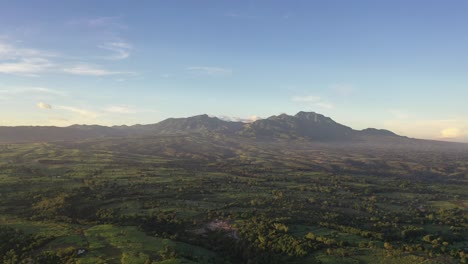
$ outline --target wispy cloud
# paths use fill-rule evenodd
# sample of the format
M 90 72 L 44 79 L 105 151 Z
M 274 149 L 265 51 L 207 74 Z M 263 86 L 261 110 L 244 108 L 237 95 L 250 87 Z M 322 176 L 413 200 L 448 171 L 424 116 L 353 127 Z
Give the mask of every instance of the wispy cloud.
M 187 70 L 196 75 L 218 76 L 222 76 L 231 75 L 233 71 L 230 69 L 218 67 L 211 67 L 201 66 L 198 66 L 194 67 L 188 67 Z
M 92 76 L 99 76 L 120 75 L 135 75 L 135 73 L 133 72 L 128 72 L 112 71 L 105 69 L 100 66 L 96 65 L 84 64 L 79 64 L 62 70 L 66 73 L 77 75 Z
M 133 75 L 136 73 L 132 72 L 114 71 L 105 69 L 101 66 L 97 65 L 93 65 L 86 63 L 77 64 L 77 62 L 70 61 L 70 59 L 50 52 L 33 49 L 28 49 L 17 47 L 7 43 L 0 42 L 0 74 L 10 74 L 31 77 L 37 77 L 44 73 L 66 73 L 80 75 L 97 76 L 120 75 Z M 115 54 L 108 58 L 117 59 L 123 59 L 129 57 L 129 52 L 132 48 L 131 45 L 125 42 L 111 42 L 102 47 L 114 52 Z M 65 66 L 68 65 L 74 65 L 75 66 Z
M 65 105 L 52 105 L 44 102 L 40 102 L 35 105 L 39 108 L 46 110 L 53 110 L 56 116 L 55 119 L 62 118 L 64 122 L 60 122 L 62 125 L 76 123 L 93 123 L 97 120 L 101 120 L 101 118 L 111 115 L 117 115 L 121 116 L 125 114 L 155 113 L 159 112 L 155 110 L 136 108 L 131 106 L 119 105 L 114 105 L 94 110 L 91 110 L 73 106 Z M 67 115 L 68 119 L 63 119 Z M 66 114 L 67 111 L 70 114 Z
M 320 102 L 322 100 L 321 97 L 315 96 L 294 96 L 290 99 L 294 102 L 300 102 L 315 103 Z
M 85 118 L 93 119 L 98 118 L 99 114 L 93 111 L 88 110 L 72 106 L 62 106 L 64 105 L 53 106 L 49 104 L 42 102 L 40 102 L 36 104 L 37 107 L 41 109 L 52 110 L 50 109 L 62 110 L 73 113 Z
M 89 118 L 93 118 L 93 119 L 98 117 L 98 114 L 92 111 L 87 110 L 75 107 L 69 106 L 56 106 L 55 109 L 63 110 L 78 114 L 85 117 Z
M 103 16 L 97 17 L 75 19 L 68 21 L 68 25 L 84 28 L 88 32 L 93 32 L 101 37 L 98 45 L 95 45 L 100 49 L 109 51 L 113 54 L 105 56 L 98 56 L 99 59 L 121 60 L 129 57 L 133 47 L 130 43 L 122 39 L 122 32 L 129 28 L 124 22 L 122 16 Z
M 36 58 L 31 59 L 22 59 L 18 61 L 9 63 L 0 63 L 0 73 L 9 74 L 13 74 L 32 77 L 37 77 L 39 73 L 47 71 L 52 69 L 55 65 L 50 62 L 50 61 L 46 59 Z
M 122 17 L 120 16 L 102 16 L 100 17 L 74 19 L 67 22 L 68 25 L 80 26 L 84 26 L 93 28 L 108 27 L 117 27 L 123 29 L 125 29 L 129 27 L 123 23 L 122 22 Z
M 331 103 L 318 96 L 315 96 L 310 95 L 306 96 L 293 96 L 291 99 L 292 102 L 300 103 L 325 109 L 333 109 L 334 107 L 335 106 Z
M 50 104 L 42 103 L 44 102 L 39 102 L 36 106 L 41 109 L 52 109 L 52 106 Z
M 29 58 L 35 58 L 54 57 L 58 55 L 54 53 L 49 51 L 47 51 L 18 47 L 5 42 L 7 40 L 4 40 L 0 39 L 0 60 L 11 60 Z
M 120 60 L 128 58 L 130 56 L 130 52 L 133 48 L 131 44 L 128 43 L 123 41 L 118 41 L 120 42 L 112 42 L 97 46 L 100 48 L 113 52 L 114 54 L 106 58 L 113 60 Z
M 49 70 L 55 66 L 53 62 L 49 61 L 51 57 L 56 57 L 57 54 L 47 51 L 42 50 L 19 47 L 6 42 L 0 39 L 0 73 L 7 74 L 12 74 L 26 76 L 36 76 L 40 73 Z
M 47 94 L 61 96 L 65 96 L 67 93 L 63 91 L 48 88 L 40 87 L 27 87 L 22 89 L 23 92 L 29 92 Z
M 221 115 L 223 116 L 216 116 L 220 119 L 226 121 L 236 122 L 251 123 L 261 119 L 263 119 L 255 115 L 246 118 Z
M 152 109 L 148 109 L 131 106 L 125 105 L 112 105 L 102 109 L 103 112 L 110 114 L 132 114 L 151 113 L 158 113 L 158 111 Z
M 88 19 L 86 21 L 89 26 L 103 26 L 119 24 L 116 22 L 120 20 L 120 17 L 116 16 L 112 16 L 108 17 L 99 17 Z
M 11 100 L 19 97 L 23 98 L 28 97 L 32 97 L 38 99 L 42 99 L 46 97 L 48 98 L 52 96 L 65 96 L 68 94 L 64 91 L 63 91 L 42 87 L 10 87 L 7 89 L 0 89 L 0 97 L 3 99 L 7 99 Z
M 138 112 L 137 110 L 127 106 L 110 106 L 103 109 L 104 111 L 109 113 L 126 114 L 133 114 Z

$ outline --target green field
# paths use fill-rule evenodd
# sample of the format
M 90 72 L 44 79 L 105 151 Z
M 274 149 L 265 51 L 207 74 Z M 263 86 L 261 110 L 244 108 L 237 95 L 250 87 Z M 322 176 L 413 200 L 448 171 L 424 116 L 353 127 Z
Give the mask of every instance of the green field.
M 77 142 L 22 144 L 4 144 L 0 148 L 0 263 L 98 263 L 459 263 L 465 263 L 468 243 L 467 180 L 468 153 L 451 149 L 435 152 L 417 149 L 382 149 L 365 146 L 335 146 L 289 141 L 266 142 L 226 137 L 213 138 L 194 135 L 92 140 Z

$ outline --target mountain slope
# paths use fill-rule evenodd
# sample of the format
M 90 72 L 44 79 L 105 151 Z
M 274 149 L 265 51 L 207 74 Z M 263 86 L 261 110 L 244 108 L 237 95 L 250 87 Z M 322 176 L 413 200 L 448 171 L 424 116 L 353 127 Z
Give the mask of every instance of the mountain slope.
M 383 129 L 368 128 L 363 130 L 362 130 L 359 132 L 363 135 L 376 136 L 394 136 L 394 137 L 398 136 L 398 135 L 391 131 Z
M 233 122 L 221 120 L 216 117 L 210 117 L 205 114 L 186 118 L 170 118 L 160 122 L 152 126 L 153 130 L 160 134 L 186 133 L 195 132 L 214 132 L 233 133 L 241 129 L 244 123 L 238 122 Z
M 300 112 L 293 116 L 283 114 L 254 122 L 245 126 L 241 134 L 250 136 L 265 137 L 296 138 L 304 138 L 318 140 L 344 140 L 351 139 L 354 135 L 354 131 L 348 127 L 335 122 L 331 118 L 312 112 Z
M 202 134 L 213 133 L 253 138 L 280 139 L 295 139 L 299 138 L 307 140 L 329 142 L 333 141 L 342 142 L 346 141 L 351 142 L 357 141 L 378 142 L 399 142 L 409 138 L 399 136 L 390 131 L 370 128 L 359 131 L 338 123 L 330 118 L 314 112 L 300 112 L 293 116 L 285 114 L 278 115 L 248 123 L 226 121 L 206 115 L 199 115 L 186 118 L 170 118 L 155 124 L 126 126 L 117 126 L 109 127 L 94 125 L 75 125 L 67 127 L 0 127 L 0 143 L 42 142 L 61 141 L 72 141 L 99 138 L 114 137 L 148 136 L 161 135 L 188 134 L 195 133 Z

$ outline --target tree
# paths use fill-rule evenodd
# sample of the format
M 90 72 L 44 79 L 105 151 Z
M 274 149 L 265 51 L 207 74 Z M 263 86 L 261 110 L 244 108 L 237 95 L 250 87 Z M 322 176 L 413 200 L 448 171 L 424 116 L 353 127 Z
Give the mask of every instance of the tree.
M 393 249 L 393 247 L 389 242 L 385 242 L 384 244 L 384 248 L 387 250 L 389 250 Z

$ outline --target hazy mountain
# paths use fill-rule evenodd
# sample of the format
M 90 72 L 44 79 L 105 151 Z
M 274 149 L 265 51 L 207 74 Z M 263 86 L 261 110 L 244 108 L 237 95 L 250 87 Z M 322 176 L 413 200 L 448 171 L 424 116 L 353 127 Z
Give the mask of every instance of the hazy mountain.
M 152 129 L 160 134 L 186 133 L 195 132 L 214 132 L 233 133 L 241 129 L 244 123 L 239 122 L 235 122 L 225 121 L 220 119 L 216 117 L 210 117 L 205 114 L 186 118 L 170 118 L 162 121 L 154 125 L 151 125 Z
M 317 140 L 344 140 L 351 139 L 355 132 L 350 128 L 334 121 L 330 118 L 314 112 L 300 112 L 293 116 L 283 114 L 254 122 L 245 126 L 241 134 L 251 136 L 290 138 L 305 138 Z
M 214 133 L 252 138 L 301 139 L 326 142 L 335 141 L 341 142 L 345 141 L 352 142 L 356 141 L 383 142 L 389 144 L 411 139 L 399 136 L 389 130 L 370 128 L 359 131 L 338 123 L 330 118 L 314 112 L 300 112 L 295 115 L 282 114 L 277 116 L 273 116 L 250 123 L 234 122 L 222 120 L 216 117 L 211 117 L 205 114 L 186 118 L 170 118 L 155 124 L 126 126 L 116 126 L 110 127 L 94 125 L 74 125 L 67 127 L 24 126 L 20 127 L 0 127 L 0 143 L 27 142 L 69 141 L 109 137 L 146 136 L 157 135 L 165 135 L 199 133 L 199 134 Z
M 391 136 L 395 137 L 398 136 L 398 135 L 391 131 L 383 129 L 367 128 L 368 129 L 360 130 L 361 134 L 365 135 L 376 136 Z

